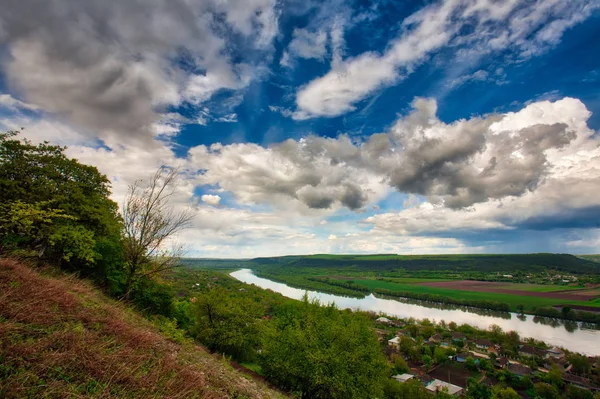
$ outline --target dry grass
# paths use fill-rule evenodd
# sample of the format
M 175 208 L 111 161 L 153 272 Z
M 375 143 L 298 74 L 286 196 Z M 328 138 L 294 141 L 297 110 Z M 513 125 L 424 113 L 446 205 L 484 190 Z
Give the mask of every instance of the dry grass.
M 174 343 L 163 337 L 152 324 L 123 305 L 104 296 L 87 283 L 70 276 L 51 276 L 12 260 L 0 259 L 0 397 L 15 398 L 248 398 L 265 398 L 278 397 L 277 393 L 235 371 L 225 362 L 213 357 L 191 343 Z

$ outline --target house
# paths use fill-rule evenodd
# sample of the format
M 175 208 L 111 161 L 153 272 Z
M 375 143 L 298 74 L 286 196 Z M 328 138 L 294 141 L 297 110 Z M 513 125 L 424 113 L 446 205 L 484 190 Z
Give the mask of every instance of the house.
M 509 363 L 508 367 L 508 371 L 520 377 L 530 376 L 532 375 L 532 371 L 530 367 L 521 364 L 515 363 Z
M 406 373 L 402 374 L 394 375 L 392 378 L 401 383 L 402 383 L 406 382 L 415 377 L 413 374 L 409 374 Z
M 495 350 L 491 341 L 487 339 L 479 339 L 475 341 L 475 347 L 480 350 L 486 351 L 486 352 L 491 348 Z
M 384 324 L 391 324 L 392 322 L 393 321 L 385 317 L 378 317 L 380 318 L 376 319 L 376 322 Z
M 521 345 L 518 352 L 521 356 L 531 357 L 538 356 L 542 357 L 542 356 L 546 354 L 541 350 L 530 345 Z
M 470 353 L 463 352 L 465 353 L 457 353 L 455 356 L 455 360 L 460 363 L 462 363 L 466 362 L 466 358 L 473 357 Z
M 388 341 L 388 346 L 395 347 L 393 348 L 399 349 L 400 347 L 401 338 L 397 336 L 389 340 Z
M 464 390 L 462 387 L 452 384 L 436 379 L 435 379 L 426 384 L 426 389 L 431 392 L 436 393 L 441 391 L 445 391 L 449 394 L 453 396 L 459 396 L 463 394 Z
M 572 365 L 565 359 L 555 359 L 551 357 L 544 360 L 544 368 L 548 369 L 549 370 L 554 366 L 558 366 L 561 371 L 563 372 L 567 372 L 571 370 L 572 369 Z
M 547 350 L 544 357 L 547 359 L 551 359 L 550 358 L 559 360 L 560 359 L 564 359 L 565 355 L 563 351 L 559 348 L 555 346 L 556 347 L 550 348 L 552 349 Z
M 443 338 L 441 334 L 438 333 L 431 336 L 428 341 L 430 342 L 439 343 L 443 340 Z
M 499 357 L 501 358 L 497 358 L 494 362 L 494 366 L 498 368 L 505 369 L 507 366 L 509 362 L 507 358 L 505 357 Z
M 452 340 L 455 341 L 464 341 L 466 338 L 465 334 L 458 332 L 452 332 Z
M 588 390 L 593 389 L 597 390 L 599 388 L 597 387 L 593 387 L 591 383 L 588 379 L 568 373 L 564 374 L 563 375 L 563 381 L 571 385 L 573 385 L 583 389 L 587 389 Z

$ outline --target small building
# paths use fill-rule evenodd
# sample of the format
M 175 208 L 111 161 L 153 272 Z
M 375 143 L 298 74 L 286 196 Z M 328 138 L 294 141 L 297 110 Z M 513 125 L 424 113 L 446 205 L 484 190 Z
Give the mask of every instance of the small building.
M 524 377 L 526 376 L 530 377 L 532 374 L 532 369 L 529 367 L 521 364 L 515 363 L 509 363 L 508 367 L 508 371 L 520 377 Z
M 491 348 L 493 348 L 493 344 L 490 340 L 486 339 L 479 339 L 475 341 L 475 347 L 480 350 L 486 351 L 486 352 Z
M 455 360 L 460 363 L 462 363 L 466 362 L 467 358 L 472 357 L 473 357 L 470 353 L 464 352 L 462 353 L 457 353 L 455 356 Z
M 571 385 L 573 385 L 579 388 L 585 389 L 589 390 L 595 388 L 597 389 L 597 387 L 592 387 L 592 385 L 588 379 L 568 373 L 564 374 L 563 375 L 563 381 Z
M 436 393 L 441 391 L 445 391 L 449 394 L 453 396 L 459 396 L 463 394 L 464 390 L 462 387 L 452 384 L 436 379 L 435 379 L 426 384 L 426 389 L 431 392 Z
M 428 342 L 440 343 L 443 339 L 442 335 L 438 333 L 436 333 L 429 338 Z
M 558 360 L 566 358 L 565 357 L 565 355 L 563 351 L 559 348 L 555 346 L 555 347 L 552 348 L 546 351 L 545 356 L 546 359 L 550 359 L 550 358 Z
M 543 351 L 540 350 L 530 345 L 521 345 L 518 352 L 520 356 L 531 357 L 538 356 L 542 357 L 544 355 Z
M 391 324 L 392 322 L 393 321 L 385 317 L 380 317 L 376 319 L 376 322 L 384 324 Z
M 389 340 L 388 341 L 388 346 L 395 347 L 393 348 L 399 349 L 400 347 L 401 338 L 397 336 Z
M 455 341 L 464 341 L 466 338 L 465 334 L 458 332 L 452 332 L 452 340 Z
M 404 383 L 414 378 L 415 377 L 413 374 L 409 374 L 406 373 L 402 374 L 395 375 L 391 378 L 393 378 L 400 383 Z
M 505 357 L 498 357 L 494 362 L 494 366 L 501 369 L 505 369 L 507 366 L 509 362 L 507 358 Z

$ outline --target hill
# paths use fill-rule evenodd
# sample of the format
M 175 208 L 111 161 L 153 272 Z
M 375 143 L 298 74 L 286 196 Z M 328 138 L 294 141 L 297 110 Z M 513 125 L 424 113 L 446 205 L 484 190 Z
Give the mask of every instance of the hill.
M 121 303 L 110 299 L 87 283 L 72 276 L 65 276 L 51 268 L 33 269 L 12 260 L 0 259 L 0 398 L 59 398 L 68 397 L 91 398 L 274 398 L 281 395 L 235 370 L 225 361 L 209 354 L 204 349 L 171 332 L 173 337 L 169 339 L 156 326 Z
M 590 260 L 568 254 L 541 253 L 539 254 L 444 255 L 326 255 L 292 256 L 253 259 L 252 263 L 257 266 L 281 266 L 303 268 L 346 268 L 358 270 L 382 270 L 403 269 L 411 271 L 418 270 L 440 270 L 494 272 L 510 272 L 514 271 L 531 272 L 540 272 L 548 269 L 577 274 L 600 274 L 600 264 Z

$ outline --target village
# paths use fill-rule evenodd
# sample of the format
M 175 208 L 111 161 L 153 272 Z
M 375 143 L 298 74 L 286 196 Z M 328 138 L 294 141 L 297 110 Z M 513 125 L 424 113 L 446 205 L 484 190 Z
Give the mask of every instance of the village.
M 456 323 L 432 322 L 426 319 L 418 322 L 412 319 L 398 320 L 381 316 L 376 319 L 378 338 L 387 357 L 394 365 L 395 374 L 392 378 L 401 384 L 418 379 L 432 395 L 441 392 L 457 397 L 466 396 L 468 391 L 482 386 L 493 387 L 499 384 L 512 388 L 522 398 L 540 397 L 536 390 L 547 389 L 558 394 L 565 392 L 568 398 L 591 397 L 600 390 L 599 377 L 600 359 L 570 352 L 557 347 L 550 347 L 542 342 L 529 339 L 522 339 L 514 332 L 504 332 L 496 325 L 487 330 L 480 330 L 468 325 L 457 326 Z

